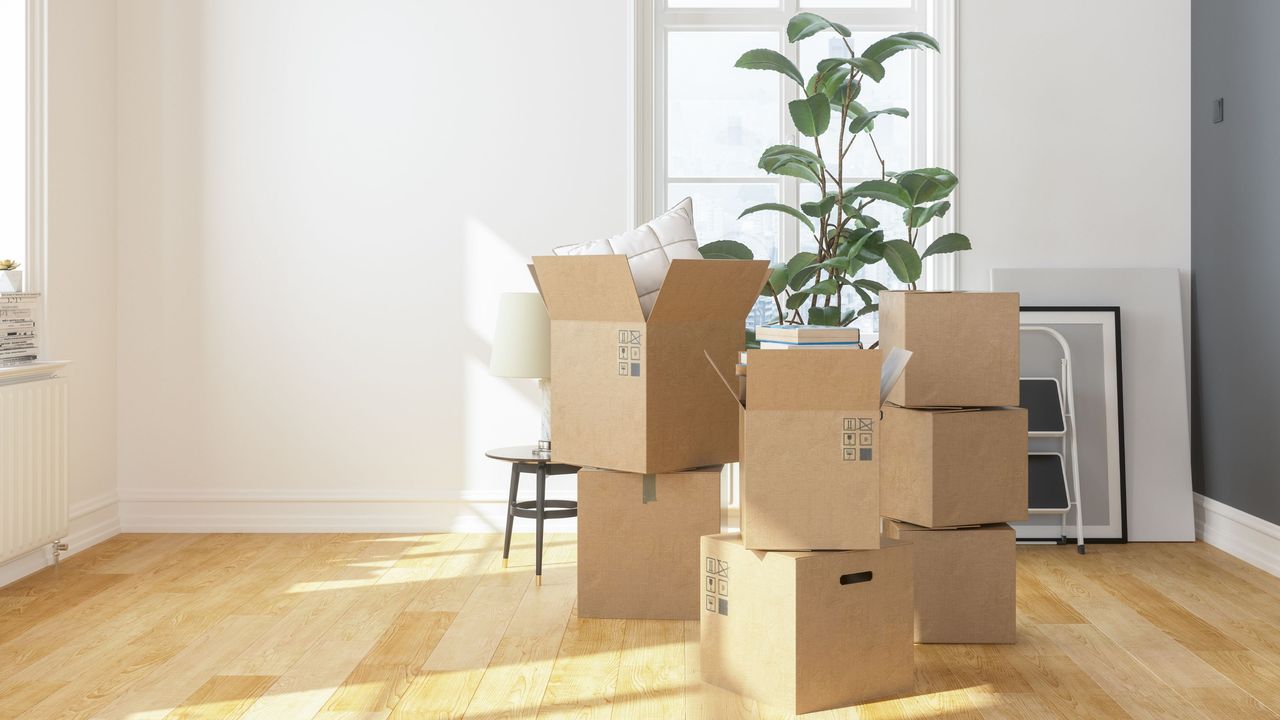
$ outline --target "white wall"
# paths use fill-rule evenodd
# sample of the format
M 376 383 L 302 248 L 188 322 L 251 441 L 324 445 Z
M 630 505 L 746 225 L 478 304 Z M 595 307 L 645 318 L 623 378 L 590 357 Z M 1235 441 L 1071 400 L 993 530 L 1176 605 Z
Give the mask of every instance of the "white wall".
M 1074 2 L 1028 2 L 1024 0 L 961 0 L 959 18 L 959 228 L 972 238 L 975 249 L 959 257 L 961 288 L 988 289 L 991 267 L 1176 267 L 1183 272 L 1184 318 L 1189 318 L 1190 202 L 1190 0 L 1078 0 Z
M 482 457 L 487 447 L 530 442 L 538 429 L 536 383 L 489 378 L 487 361 L 498 294 L 532 288 L 524 263 L 557 244 L 611 234 L 628 228 L 628 15 L 623 2 L 490 0 L 464 3 L 265 0 L 119 1 L 119 468 L 123 521 L 127 529 L 486 528 L 503 516 L 508 469 Z M 571 491 L 571 479 L 552 487 Z
M 48 223 L 46 305 L 46 356 L 71 361 L 72 389 L 70 479 L 73 551 L 116 532 L 116 417 L 115 266 L 115 142 L 115 0 L 55 0 L 48 5 L 47 179 Z

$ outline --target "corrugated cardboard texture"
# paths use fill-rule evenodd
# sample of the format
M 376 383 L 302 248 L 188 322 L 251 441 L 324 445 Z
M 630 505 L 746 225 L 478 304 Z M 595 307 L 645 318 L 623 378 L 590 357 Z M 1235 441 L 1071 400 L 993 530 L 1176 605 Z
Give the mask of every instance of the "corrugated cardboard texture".
M 746 549 L 738 535 L 703 537 L 701 565 L 705 584 L 701 620 L 701 674 L 705 681 L 789 712 L 802 713 L 851 705 L 912 690 L 913 680 L 911 546 L 886 538 L 877 550 L 841 552 L 763 552 Z M 843 578 L 864 581 L 842 583 Z
M 915 641 L 921 643 L 1016 643 L 1016 578 L 1015 535 L 1013 529 L 1004 524 L 945 530 L 932 530 L 890 520 L 885 523 L 886 536 L 912 542 L 915 586 Z
M 738 460 L 737 404 L 718 387 L 720 382 L 705 358 L 708 354 L 723 373 L 730 374 L 745 341 L 744 320 L 767 274 L 767 262 L 683 260 L 673 261 L 648 323 L 643 321 L 625 257 L 618 256 L 534 257 L 537 278 L 551 318 L 551 381 L 553 457 L 560 462 L 640 473 L 671 472 Z
M 590 469 L 581 470 L 578 476 L 578 615 L 585 618 L 627 618 L 697 620 L 700 611 L 702 574 L 693 564 L 702 536 L 720 531 L 720 466 L 681 473 L 646 475 Z
M 1003 408 L 959 411 L 907 409 L 885 406 L 881 437 L 880 514 L 929 528 L 1007 522 L 1027 518 L 1027 417 L 1023 408 Z
M 880 294 L 880 348 L 898 347 L 911 351 L 913 355 L 902 377 L 890 393 L 888 401 L 903 407 L 979 407 L 1016 406 L 1019 402 L 1019 299 L 1017 293 L 891 291 Z
M 760 550 L 873 549 L 879 547 L 880 429 L 879 380 L 882 357 L 880 351 L 847 350 L 816 352 L 761 350 L 748 352 L 748 401 L 742 417 L 741 524 L 747 547 Z

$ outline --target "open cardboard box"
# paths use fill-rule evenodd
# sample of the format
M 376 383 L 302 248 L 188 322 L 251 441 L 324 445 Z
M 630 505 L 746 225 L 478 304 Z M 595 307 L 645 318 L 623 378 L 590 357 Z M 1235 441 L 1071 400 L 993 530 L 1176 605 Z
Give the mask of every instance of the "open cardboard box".
M 701 536 L 720 532 L 720 509 L 721 465 L 686 472 L 649 475 L 585 468 L 578 473 L 578 616 L 586 618 L 625 618 L 698 620 L 701 601 L 701 572 L 689 561 L 698 554 Z
M 752 350 L 747 352 L 745 394 L 738 376 L 722 373 L 723 385 L 738 404 L 741 420 L 741 528 L 746 548 L 757 550 L 833 550 L 880 548 L 880 419 L 882 355 L 881 350 L 843 350 L 813 351 Z
M 914 683 L 912 548 L 909 543 L 885 538 L 872 550 L 840 552 L 759 552 L 745 548 L 739 535 L 717 535 L 702 538 L 700 565 L 704 581 L 700 636 L 700 673 L 706 682 L 789 712 L 804 713 L 861 703 L 912 690 Z
M 552 454 L 557 462 L 643 473 L 668 472 L 738 461 L 737 411 L 732 400 L 725 397 L 704 357 L 704 350 L 723 373 L 730 374 L 745 343 L 745 320 L 768 275 L 767 261 L 716 260 L 673 260 L 648 319 L 642 312 L 626 256 L 594 256 L 534 257 L 535 277 L 551 318 L 551 416 Z
M 880 513 L 884 516 L 931 528 L 1016 521 L 1028 518 L 1027 414 L 1024 408 L 954 409 L 908 409 L 885 406 L 881 428 Z
M 882 347 L 898 347 L 913 352 L 912 361 L 888 397 L 889 402 L 904 407 L 980 407 L 1017 406 L 1019 402 L 1019 298 L 1018 293 L 886 291 L 879 295 L 879 341 Z
M 934 530 L 892 520 L 885 520 L 885 536 L 895 539 L 912 543 L 915 604 L 915 641 L 919 643 L 1016 643 L 1016 541 L 1013 529 L 1005 524 Z

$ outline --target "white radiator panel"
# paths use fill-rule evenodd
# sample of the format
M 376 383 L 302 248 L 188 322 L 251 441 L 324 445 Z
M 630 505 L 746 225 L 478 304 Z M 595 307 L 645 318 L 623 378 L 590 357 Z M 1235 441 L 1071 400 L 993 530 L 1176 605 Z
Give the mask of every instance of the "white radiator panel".
M 69 522 L 68 481 L 68 381 L 65 377 L 0 386 L 0 564 L 66 536 Z

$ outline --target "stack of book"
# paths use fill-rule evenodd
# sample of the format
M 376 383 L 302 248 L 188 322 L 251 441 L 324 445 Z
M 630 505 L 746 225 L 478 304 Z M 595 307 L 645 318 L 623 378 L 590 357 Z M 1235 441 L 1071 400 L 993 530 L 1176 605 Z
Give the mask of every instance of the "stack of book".
M 35 315 L 36 305 L 40 294 L 34 293 L 0 293 L 0 367 L 28 363 L 36 360 L 38 347 Z
M 760 344 L 761 349 L 788 349 L 795 348 L 836 349 L 861 349 L 859 328 L 853 327 L 820 326 L 804 325 L 776 325 L 756 327 L 756 337 Z

